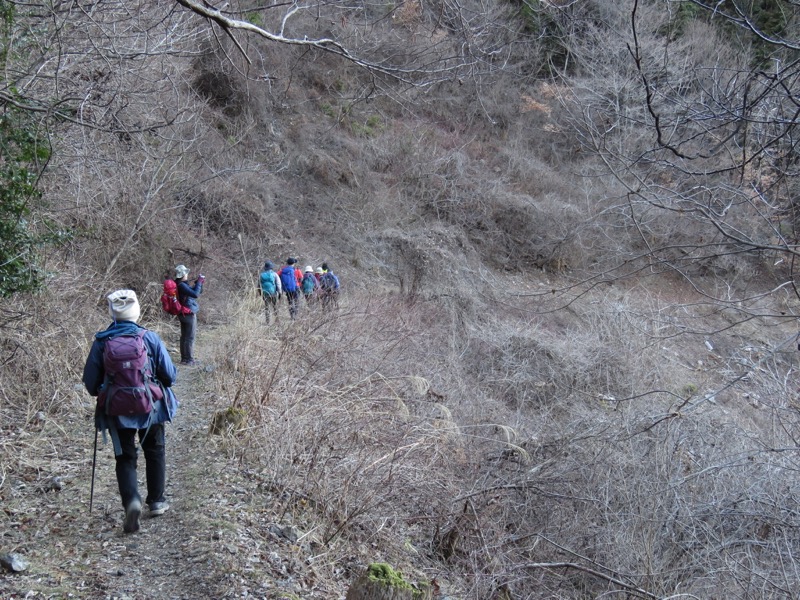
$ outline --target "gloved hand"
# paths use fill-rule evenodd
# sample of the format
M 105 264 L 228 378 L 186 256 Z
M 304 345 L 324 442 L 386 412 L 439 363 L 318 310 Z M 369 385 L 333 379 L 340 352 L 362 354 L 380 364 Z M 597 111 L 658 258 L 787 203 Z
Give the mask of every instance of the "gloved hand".
M 205 281 L 205 276 L 201 274 L 199 274 L 197 278 L 197 281 L 201 284 L 203 284 Z

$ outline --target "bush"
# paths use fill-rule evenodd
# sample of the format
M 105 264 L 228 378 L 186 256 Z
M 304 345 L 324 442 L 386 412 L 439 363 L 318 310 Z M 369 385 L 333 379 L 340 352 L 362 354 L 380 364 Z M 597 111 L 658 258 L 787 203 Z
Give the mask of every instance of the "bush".
M 20 292 L 36 290 L 42 284 L 43 274 L 39 265 L 41 246 L 53 237 L 36 232 L 30 205 L 40 198 L 37 182 L 42 169 L 49 156 L 49 146 L 41 136 L 36 123 L 26 113 L 10 107 L 0 120 L 0 294 L 5 296 Z

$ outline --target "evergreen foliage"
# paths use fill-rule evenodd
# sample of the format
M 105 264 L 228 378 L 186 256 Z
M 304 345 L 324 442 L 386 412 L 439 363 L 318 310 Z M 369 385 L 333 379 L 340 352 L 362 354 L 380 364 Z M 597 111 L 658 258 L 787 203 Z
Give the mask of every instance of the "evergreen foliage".
M 40 235 L 33 228 L 31 217 L 31 203 L 40 197 L 37 182 L 43 166 L 50 154 L 49 146 L 42 140 L 36 125 L 27 114 L 17 109 L 6 106 L 4 114 L 0 118 L 0 295 L 7 296 L 18 292 L 33 291 L 41 285 L 42 273 L 38 265 L 38 250 L 50 236 Z

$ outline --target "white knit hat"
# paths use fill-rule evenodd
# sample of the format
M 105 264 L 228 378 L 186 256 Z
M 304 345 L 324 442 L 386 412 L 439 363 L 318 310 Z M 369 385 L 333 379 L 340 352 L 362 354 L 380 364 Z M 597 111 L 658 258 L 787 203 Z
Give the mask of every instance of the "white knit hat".
M 181 264 L 180 264 L 175 267 L 175 274 L 177 279 L 181 279 L 189 274 L 189 270 L 185 265 Z
M 113 292 L 107 296 L 109 307 L 109 314 L 117 321 L 130 321 L 137 322 L 140 317 L 140 306 L 136 294 L 133 290 L 125 289 L 121 289 Z

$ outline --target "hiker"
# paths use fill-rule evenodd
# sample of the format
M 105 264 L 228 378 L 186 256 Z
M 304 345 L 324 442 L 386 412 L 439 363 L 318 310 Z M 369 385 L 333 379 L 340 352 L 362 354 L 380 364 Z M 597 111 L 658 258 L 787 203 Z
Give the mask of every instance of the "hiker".
M 320 299 L 324 309 L 338 308 L 338 299 L 340 287 L 340 283 L 338 277 L 329 268 L 327 263 L 322 263 L 322 267 L 323 273 L 320 278 Z
M 286 262 L 285 266 L 280 269 L 279 276 L 281 281 L 282 287 L 287 299 L 290 317 L 293 321 L 297 316 L 299 296 L 299 287 L 294 265 L 296 261 L 293 257 L 289 257 Z
M 316 293 L 319 287 L 319 283 L 314 274 L 314 270 L 312 266 L 306 266 L 301 282 L 301 289 L 306 301 L 306 305 L 309 306 L 316 298 Z
M 84 368 L 83 382 L 90 396 L 99 397 L 95 417 L 95 426 L 105 437 L 108 430 L 112 439 L 115 456 L 118 487 L 125 513 L 123 528 L 127 534 L 138 530 L 142 504 L 137 482 L 137 435 L 144 454 L 147 494 L 145 501 L 152 517 L 164 514 L 170 508 L 165 497 L 166 464 L 165 451 L 165 423 L 173 420 L 177 409 L 177 401 L 171 388 L 176 379 L 177 372 L 165 346 L 158 334 L 137 324 L 140 314 L 140 306 L 133 290 L 117 290 L 107 297 L 110 314 L 114 320 L 108 328 L 96 334 Z M 150 412 L 130 414 L 123 391 L 132 388 L 114 387 L 111 375 L 120 365 L 130 367 L 130 362 L 114 362 L 111 348 L 126 340 L 143 345 L 146 355 L 141 355 L 143 368 L 134 371 L 142 383 L 150 389 L 149 400 L 144 406 Z M 128 414 L 115 415 L 114 407 L 124 408 Z
M 274 312 L 277 321 L 278 315 L 277 303 L 282 291 L 281 279 L 274 270 L 274 264 L 270 261 L 265 261 L 264 268 L 260 275 L 260 287 L 263 300 L 265 304 L 266 319 L 267 325 L 271 320 L 271 312 Z
M 321 267 L 317 267 L 315 270 L 315 277 L 319 283 L 321 277 L 324 273 L 323 269 Z
M 296 258 L 294 258 L 295 263 L 294 264 L 294 272 L 298 287 L 299 289 L 302 285 L 302 280 L 304 275 L 303 271 L 301 271 Z
M 179 364 L 189 366 L 197 364 L 193 357 L 193 349 L 197 326 L 197 319 L 196 314 L 199 309 L 197 300 L 202 293 L 205 277 L 200 273 L 192 286 L 188 284 L 189 269 L 181 263 L 175 267 L 175 278 L 179 303 L 190 310 L 190 314 L 179 315 L 179 320 L 181 324 L 180 349 L 181 359 Z

